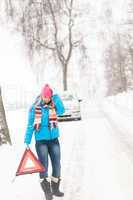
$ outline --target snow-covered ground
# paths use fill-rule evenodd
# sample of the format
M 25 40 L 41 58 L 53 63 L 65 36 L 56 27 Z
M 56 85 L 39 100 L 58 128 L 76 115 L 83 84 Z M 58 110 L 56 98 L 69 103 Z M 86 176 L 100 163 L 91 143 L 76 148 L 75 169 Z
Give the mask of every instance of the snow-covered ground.
M 132 131 L 133 127 L 132 123 L 133 117 L 133 106 L 126 103 L 131 101 L 133 94 L 133 92 L 127 93 L 107 98 L 99 102 L 95 100 L 88 101 L 88 103 L 82 102 L 82 113 L 83 119 L 79 121 L 63 122 L 59 123 L 61 135 L 60 139 L 62 152 L 62 180 L 61 189 L 65 192 L 65 196 L 61 199 L 68 200 L 113 200 L 133 200 L 133 192 L 132 188 L 133 182 L 133 133 Z M 7 112 L 7 119 L 13 144 L 12 148 L 7 145 L 0 147 L 0 156 L 1 160 L 0 169 L 0 186 L 1 190 L 0 193 L 1 199 L 7 200 L 11 199 L 16 200 L 25 200 L 29 199 L 36 200 L 41 200 L 45 198 L 39 184 L 38 174 L 26 175 L 18 176 L 13 183 L 12 181 L 25 148 L 23 141 L 27 120 L 27 111 L 22 110 L 13 111 Z M 31 148 L 35 154 L 34 140 L 32 140 Z

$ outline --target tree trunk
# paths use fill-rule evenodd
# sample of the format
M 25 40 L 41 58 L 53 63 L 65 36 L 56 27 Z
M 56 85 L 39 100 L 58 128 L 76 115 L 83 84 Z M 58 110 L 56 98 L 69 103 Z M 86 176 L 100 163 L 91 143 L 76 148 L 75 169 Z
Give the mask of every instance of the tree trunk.
M 11 146 L 11 141 L 9 133 L 9 130 L 7 124 L 5 112 L 1 93 L 1 87 L 0 89 L 0 145 L 9 143 Z
M 119 75 L 121 83 L 121 85 L 120 92 L 125 91 L 127 91 L 127 80 L 125 70 L 124 59 L 125 59 L 122 54 L 122 53 L 121 38 L 119 34 L 117 34 L 118 42 L 118 59 L 119 71 Z
M 67 90 L 68 87 L 67 82 L 67 66 L 68 68 L 67 64 L 64 64 L 63 69 L 63 89 L 66 90 Z

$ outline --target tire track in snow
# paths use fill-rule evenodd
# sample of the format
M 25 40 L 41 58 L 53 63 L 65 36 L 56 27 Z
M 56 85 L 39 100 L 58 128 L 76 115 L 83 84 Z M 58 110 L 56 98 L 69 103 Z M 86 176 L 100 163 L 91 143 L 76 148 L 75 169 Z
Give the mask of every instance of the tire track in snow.
M 99 173 L 99 170 L 97 169 L 98 161 L 96 161 L 96 156 L 98 156 L 98 151 L 95 146 L 97 134 L 99 135 L 99 133 L 97 133 L 97 124 L 95 122 L 100 119 L 104 115 L 99 112 L 99 108 L 94 107 L 94 114 L 92 109 L 91 107 L 91 111 L 89 114 L 89 119 L 81 121 L 82 122 L 76 122 L 65 124 L 67 129 L 70 131 L 69 135 L 70 133 L 71 142 L 67 141 L 66 144 L 65 143 L 67 137 L 69 137 L 63 134 L 62 139 L 62 143 L 64 143 L 64 148 L 65 149 L 68 149 L 67 155 L 64 156 L 62 173 L 66 175 L 63 181 L 63 189 L 65 193 L 65 197 L 62 199 L 69 200 L 82 200 L 80 199 L 89 200 L 94 200 L 96 199 L 95 184 L 96 180 L 93 181 L 93 176 L 95 176 L 95 169 L 93 169 L 94 167 L 98 171 L 97 174 Z M 102 142 L 100 145 L 99 143 L 98 149 L 102 146 Z M 69 148 L 65 145 L 69 144 Z M 64 127 L 65 126 L 62 126 L 62 132 Z M 98 125 L 100 130 L 101 126 Z M 101 152 L 100 156 L 103 157 Z M 69 129 L 67 126 L 69 126 L 70 125 Z M 65 150 L 64 151 L 63 155 L 64 153 L 65 155 Z M 67 131 L 65 134 L 67 135 Z M 93 159 L 93 155 L 94 153 L 94 157 Z M 99 136 L 97 137 L 100 139 Z M 92 119 L 91 117 L 92 114 Z
M 67 157 L 65 156 L 64 160 L 63 165 L 64 174 L 68 175 L 64 177 L 63 183 L 63 189 L 65 193 L 65 197 L 62 199 L 73 200 L 81 200 L 81 192 L 82 184 L 84 176 L 84 171 L 85 159 L 84 152 L 86 152 L 85 147 L 86 149 L 86 142 L 87 142 L 85 138 L 86 136 L 86 131 L 84 131 L 83 125 L 83 121 L 76 121 L 78 122 L 73 122 L 68 124 L 69 127 L 69 125 L 71 126 L 71 130 L 70 137 L 71 142 L 66 144 L 70 144 L 68 145 L 70 146 L 65 148 L 69 149 L 67 153 Z M 65 137 L 63 140 L 65 144 Z M 82 177 L 81 175 L 82 173 Z

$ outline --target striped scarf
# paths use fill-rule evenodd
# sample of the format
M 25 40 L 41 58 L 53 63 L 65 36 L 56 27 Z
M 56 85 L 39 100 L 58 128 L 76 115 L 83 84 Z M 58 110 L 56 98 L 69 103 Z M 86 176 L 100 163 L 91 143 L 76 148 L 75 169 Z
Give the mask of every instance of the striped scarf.
M 58 124 L 56 112 L 55 105 L 53 100 L 51 100 L 49 104 L 45 104 L 41 99 L 40 97 L 41 96 L 37 97 L 37 99 L 34 105 L 35 105 L 35 113 L 34 128 L 37 130 L 39 130 L 41 125 L 42 109 L 42 107 L 50 109 L 49 110 L 49 122 L 48 127 L 51 131 L 53 128 L 57 128 L 58 126 Z

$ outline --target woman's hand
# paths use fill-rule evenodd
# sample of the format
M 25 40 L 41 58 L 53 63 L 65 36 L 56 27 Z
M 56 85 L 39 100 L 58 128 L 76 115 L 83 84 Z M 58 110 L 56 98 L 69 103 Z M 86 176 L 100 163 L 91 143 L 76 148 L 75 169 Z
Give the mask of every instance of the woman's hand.
M 30 149 L 29 144 L 26 144 L 25 142 L 25 147 L 26 149 Z

